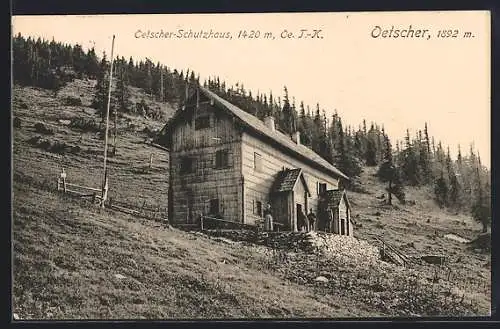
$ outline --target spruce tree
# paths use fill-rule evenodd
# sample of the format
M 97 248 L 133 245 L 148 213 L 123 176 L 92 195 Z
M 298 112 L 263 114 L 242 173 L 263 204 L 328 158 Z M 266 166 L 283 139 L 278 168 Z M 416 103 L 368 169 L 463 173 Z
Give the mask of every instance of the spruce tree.
M 108 63 L 104 52 L 97 74 L 96 93 L 93 102 L 93 107 L 98 110 L 101 116 L 101 121 L 104 122 L 105 118 L 106 109 L 109 84 L 109 74 L 107 74 L 108 70 Z
M 384 152 L 383 161 L 378 170 L 377 175 L 382 182 L 388 182 L 387 193 L 388 191 L 388 204 L 392 206 L 392 193 L 398 198 L 401 203 L 405 203 L 405 195 L 402 183 L 399 172 L 393 161 L 392 151 L 392 147 L 388 136 L 384 134 Z
M 472 206 L 471 211 L 472 215 L 474 219 L 482 224 L 482 232 L 486 234 L 488 226 L 491 224 L 491 201 L 490 197 L 485 189 L 482 184 L 479 169 L 479 165 L 476 168 L 476 178 L 478 186 L 476 193 L 475 199 Z M 490 189 L 488 184 L 485 183 L 486 189 Z
M 448 196 L 448 187 L 442 171 L 438 179 L 436 179 L 435 183 L 434 190 L 436 201 L 441 208 L 445 207 L 447 206 Z

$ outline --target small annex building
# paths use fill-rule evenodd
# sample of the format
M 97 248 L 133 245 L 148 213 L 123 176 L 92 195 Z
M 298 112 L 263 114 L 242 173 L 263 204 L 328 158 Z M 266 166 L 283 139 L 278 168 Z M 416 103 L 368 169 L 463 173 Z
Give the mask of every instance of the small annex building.
M 353 221 L 351 215 L 351 206 L 345 190 L 343 188 L 338 190 L 332 190 L 326 191 L 320 202 L 320 207 L 321 211 L 319 217 L 318 229 L 322 231 L 330 232 L 342 235 L 353 236 Z

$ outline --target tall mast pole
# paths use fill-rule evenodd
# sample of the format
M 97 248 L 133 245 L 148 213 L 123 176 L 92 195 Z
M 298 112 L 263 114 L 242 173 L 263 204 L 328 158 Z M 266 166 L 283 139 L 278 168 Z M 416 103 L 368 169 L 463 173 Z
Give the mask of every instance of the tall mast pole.
M 108 141 L 109 119 L 110 106 L 111 98 L 112 78 L 113 70 L 114 57 L 113 56 L 115 35 L 113 35 L 112 39 L 111 60 L 109 80 L 108 100 L 107 104 L 106 117 L 105 138 L 104 151 L 104 164 L 103 168 L 104 174 L 102 188 L 102 194 L 101 207 L 104 208 L 104 203 L 106 199 L 107 193 L 107 166 L 106 168 L 107 163 Z
M 160 90 L 161 88 L 160 95 L 160 101 L 163 102 L 164 100 L 164 92 L 163 75 L 163 68 L 164 67 L 160 66 L 161 78 L 161 86 Z

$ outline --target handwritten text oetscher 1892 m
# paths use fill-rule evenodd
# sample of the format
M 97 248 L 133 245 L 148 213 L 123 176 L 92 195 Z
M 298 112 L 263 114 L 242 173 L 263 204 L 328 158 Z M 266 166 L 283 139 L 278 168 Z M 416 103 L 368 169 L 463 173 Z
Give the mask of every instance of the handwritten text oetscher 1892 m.
M 370 36 L 375 39 L 418 39 L 429 40 L 433 38 L 447 39 L 462 38 L 474 38 L 475 36 L 471 31 L 462 31 L 458 28 L 443 28 L 433 29 L 425 27 L 416 27 L 410 24 L 405 26 L 397 26 L 393 25 L 387 26 L 383 26 L 377 25 L 373 26 L 370 32 Z

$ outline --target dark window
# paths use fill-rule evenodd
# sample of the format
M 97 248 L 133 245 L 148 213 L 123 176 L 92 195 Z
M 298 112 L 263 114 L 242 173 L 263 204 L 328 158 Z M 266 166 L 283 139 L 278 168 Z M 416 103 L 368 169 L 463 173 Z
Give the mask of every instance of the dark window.
M 262 171 L 262 158 L 260 154 L 256 153 L 254 153 L 254 169 L 257 171 Z
M 212 215 L 218 215 L 219 213 L 219 200 L 217 199 L 211 199 L 210 201 L 209 210 L 209 214 Z
M 225 168 L 229 167 L 229 154 L 227 150 L 218 150 L 216 153 L 216 158 L 215 167 L 218 168 Z
M 210 117 L 208 116 L 202 116 L 195 119 L 195 128 L 196 130 L 208 128 L 210 127 Z
M 325 183 L 318 183 L 318 195 L 322 194 L 322 193 L 326 192 L 327 188 L 327 184 Z
M 195 162 L 193 158 L 189 157 L 184 157 L 181 159 L 180 168 L 180 173 L 182 174 L 186 174 L 194 172 L 194 166 Z
M 256 201 L 255 204 L 254 214 L 260 216 L 262 216 L 262 202 L 260 201 Z

